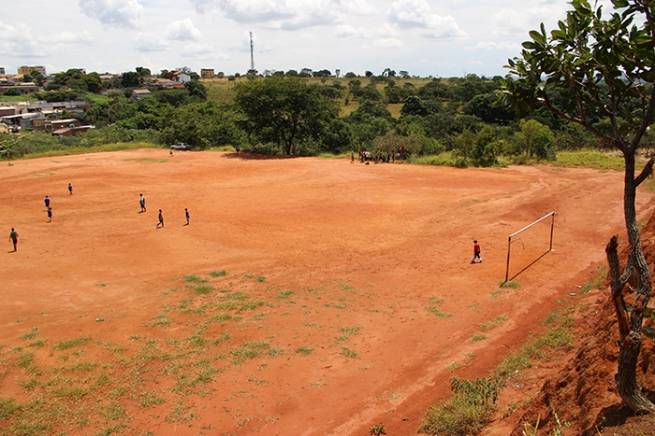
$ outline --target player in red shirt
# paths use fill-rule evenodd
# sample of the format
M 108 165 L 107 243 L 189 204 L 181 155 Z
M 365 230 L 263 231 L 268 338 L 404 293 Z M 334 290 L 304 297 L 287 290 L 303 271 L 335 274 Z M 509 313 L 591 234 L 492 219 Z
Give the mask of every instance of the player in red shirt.
M 474 240 L 473 255 L 473 257 L 471 261 L 471 264 L 477 263 L 481 263 L 482 262 L 481 253 L 481 248 L 477 240 Z

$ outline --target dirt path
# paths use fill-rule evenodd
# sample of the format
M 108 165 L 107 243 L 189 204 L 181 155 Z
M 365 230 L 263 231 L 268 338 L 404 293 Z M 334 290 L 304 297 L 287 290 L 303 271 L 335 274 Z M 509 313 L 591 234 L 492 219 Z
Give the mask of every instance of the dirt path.
M 154 412 L 131 407 L 128 400 L 120 400 L 130 412 L 129 428 L 161 434 L 178 433 L 365 434 L 371 422 L 381 422 L 395 434 L 415 432 L 426 406 L 448 394 L 448 382 L 453 373 L 473 374 L 488 370 L 527 334 L 532 324 L 566 291 L 559 286 L 602 257 L 605 239 L 621 225 L 621 175 L 617 173 L 537 167 L 480 170 L 391 165 L 353 165 L 345 160 L 298 159 L 243 160 L 216 153 L 179 153 L 170 159 L 165 151 L 147 150 L 20 161 L 0 168 L 0 230 L 16 227 L 20 235 L 19 253 L 0 253 L 3 302 L 0 306 L 0 344 L 15 347 L 22 333 L 36 326 L 50 344 L 79 335 L 126 345 L 136 335 L 165 339 L 176 335 L 176 324 L 155 330 L 147 324 L 167 306 L 180 304 L 179 277 L 225 268 L 230 278 L 216 283 L 262 301 L 262 307 L 221 329 L 231 334 L 227 354 L 246 341 L 264 340 L 281 350 L 268 357 L 233 365 L 206 384 L 212 395 L 187 397 L 195 418 L 183 424 L 163 418 L 175 401 L 164 380 L 157 386 L 166 403 Z M 517 279 L 522 288 L 497 291 L 504 274 L 507 234 L 551 210 L 558 210 L 555 251 Z M 24 400 L 32 395 L 20 388 L 21 371 L 7 370 L 0 378 L 0 392 Z M 485 263 L 470 266 L 471 240 L 481 240 Z M 53 198 L 54 222 L 46 223 L 42 198 L 47 193 Z M 164 209 L 166 228 L 155 231 L 156 209 Z M 148 213 L 138 214 L 138 194 L 147 196 Z M 191 226 L 183 226 L 183 207 L 191 210 Z M 639 196 L 642 207 L 653 199 L 651 193 Z M 35 355 L 52 366 L 45 349 Z M 76 192 L 68 197 L 65 184 L 72 181 Z M 481 323 L 497 320 L 487 331 L 481 332 Z M 485 340 L 471 342 L 475 334 L 484 334 Z M 179 329 L 193 325 L 186 317 Z

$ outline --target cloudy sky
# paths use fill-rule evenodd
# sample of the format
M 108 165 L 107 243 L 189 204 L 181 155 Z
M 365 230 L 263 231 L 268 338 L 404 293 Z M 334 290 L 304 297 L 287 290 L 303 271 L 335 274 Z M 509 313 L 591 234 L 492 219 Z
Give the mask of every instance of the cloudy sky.
M 207 66 L 226 73 L 243 72 L 249 68 L 248 31 L 255 32 L 256 69 L 310 68 L 362 72 L 368 69 L 379 73 L 386 67 L 419 75 L 448 76 L 472 73 L 489 75 L 504 74 L 503 66 L 508 58 L 518 54 L 528 31 L 543 21 L 552 26 L 567 8 L 566 0 L 55 0 L 13 1 L 11 7 L 3 8 L 0 17 L 0 64 L 12 74 L 19 65 L 32 64 L 45 65 L 51 72 L 77 67 L 100 72 L 120 72 L 142 65 L 157 71 L 186 65 L 196 70 Z

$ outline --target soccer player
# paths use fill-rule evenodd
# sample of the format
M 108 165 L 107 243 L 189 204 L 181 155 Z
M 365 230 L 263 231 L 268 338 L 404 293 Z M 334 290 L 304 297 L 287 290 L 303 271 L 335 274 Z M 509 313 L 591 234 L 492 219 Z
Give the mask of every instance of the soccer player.
M 53 214 L 52 209 L 53 208 L 49 207 L 47 209 L 48 222 L 52 222 L 52 218 Z
M 190 225 L 190 214 L 188 208 L 185 208 L 184 210 L 185 214 L 186 226 Z
M 69 182 L 68 184 L 68 188 L 67 188 L 70 196 L 71 195 L 73 194 L 73 188 L 72 183 Z
M 159 209 L 158 218 L 158 222 L 156 226 L 157 229 L 161 227 L 162 229 L 164 226 L 164 222 L 163 213 L 161 209 Z
M 145 213 L 146 211 L 146 201 L 144 196 L 141 192 L 139 199 L 140 209 L 140 213 Z
M 46 208 L 49 208 L 50 206 L 50 202 L 51 202 L 49 197 L 47 194 L 44 199 L 44 204 Z
M 481 248 L 477 240 L 474 240 L 473 253 L 473 257 L 471 261 L 471 264 L 477 263 L 481 263 L 482 262 L 481 253 Z
M 17 252 L 18 236 L 18 234 L 14 228 L 11 228 L 10 234 L 9 237 L 13 244 L 13 252 Z

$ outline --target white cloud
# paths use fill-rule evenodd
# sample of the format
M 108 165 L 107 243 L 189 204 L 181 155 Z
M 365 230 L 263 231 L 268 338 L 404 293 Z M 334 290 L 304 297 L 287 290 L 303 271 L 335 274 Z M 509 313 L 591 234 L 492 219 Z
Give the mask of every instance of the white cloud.
M 138 51 L 144 53 L 149 53 L 158 52 L 166 50 L 167 46 L 166 41 L 159 36 L 155 35 L 141 33 L 137 35 L 136 40 L 135 46 Z
M 453 17 L 448 15 L 442 16 L 434 12 L 426 0 L 396 0 L 392 4 L 388 14 L 390 22 L 400 28 L 411 29 L 422 29 L 422 35 L 427 38 L 436 39 L 446 39 L 464 36 L 464 32 L 459 27 L 457 23 Z
M 45 44 L 56 44 L 69 45 L 87 43 L 92 42 L 92 38 L 90 34 L 86 31 L 76 33 L 68 31 L 64 31 L 57 34 L 51 36 L 47 38 L 43 38 L 42 41 Z
M 143 7 L 138 0 L 79 0 L 79 6 L 82 12 L 88 16 L 96 19 L 106 26 L 128 28 L 135 28 L 140 17 Z
M 201 33 L 198 29 L 194 24 L 191 19 L 187 18 L 187 19 L 176 21 L 170 24 L 167 31 L 166 35 L 169 40 L 180 41 L 198 41 L 201 37 Z
M 32 34 L 31 28 L 23 24 L 12 25 L 4 23 L 0 20 L 0 54 L 10 57 L 25 58 L 38 58 L 46 56 L 41 47 Z
M 191 0 L 198 12 L 204 13 L 214 10 L 220 11 L 224 16 L 238 23 L 258 23 L 274 29 L 293 30 L 331 24 L 341 23 L 346 16 L 371 14 L 374 10 L 368 0 Z

